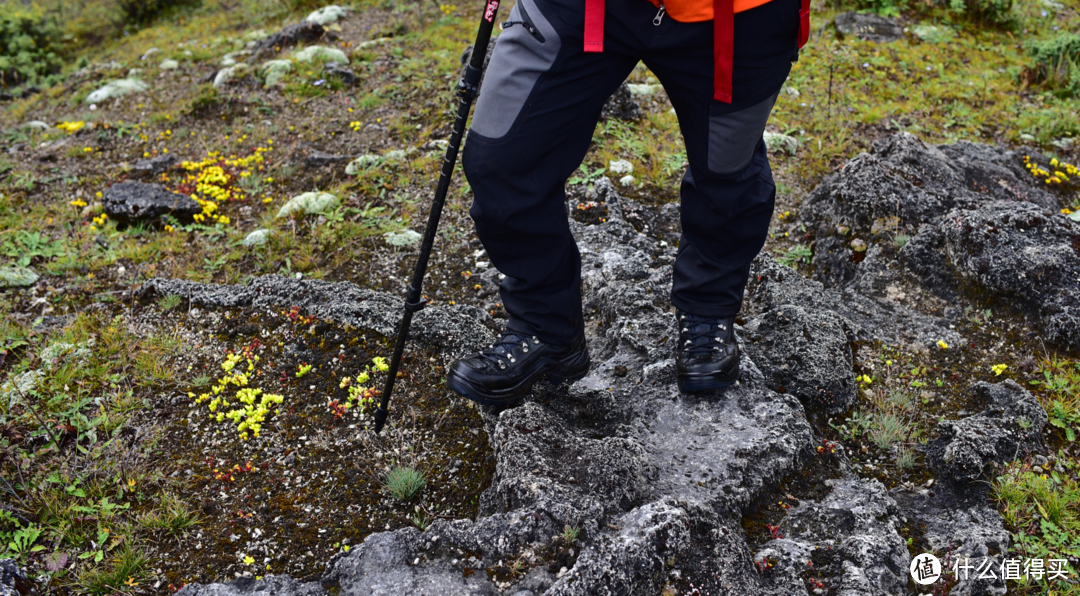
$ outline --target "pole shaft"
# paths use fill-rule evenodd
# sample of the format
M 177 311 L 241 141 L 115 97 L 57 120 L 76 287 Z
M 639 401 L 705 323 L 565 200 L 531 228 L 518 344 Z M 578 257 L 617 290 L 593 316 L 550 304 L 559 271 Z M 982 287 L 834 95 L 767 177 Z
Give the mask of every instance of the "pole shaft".
M 448 193 L 462 140 L 473 101 L 477 95 L 490 38 L 499 5 L 499 0 L 487 0 L 474 45 L 471 59 L 463 77 L 458 86 L 459 104 L 449 143 L 444 158 L 440 177 L 425 230 L 418 258 L 408 290 L 403 315 L 398 327 L 395 348 L 389 367 L 379 407 L 375 413 L 375 434 L 380 433 L 388 416 L 388 407 L 410 329 L 413 313 L 423 308 L 422 286 L 446 197 Z

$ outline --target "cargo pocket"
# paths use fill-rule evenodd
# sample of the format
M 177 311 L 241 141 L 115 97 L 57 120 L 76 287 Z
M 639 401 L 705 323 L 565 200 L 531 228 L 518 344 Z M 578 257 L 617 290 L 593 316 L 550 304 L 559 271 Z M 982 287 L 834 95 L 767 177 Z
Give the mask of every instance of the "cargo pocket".
M 534 0 L 518 0 L 504 26 L 503 32 L 499 36 L 481 90 L 471 128 L 472 132 L 493 140 L 506 136 L 520 115 L 539 78 L 551 68 L 560 50 L 561 41 L 554 26 L 542 13 Z

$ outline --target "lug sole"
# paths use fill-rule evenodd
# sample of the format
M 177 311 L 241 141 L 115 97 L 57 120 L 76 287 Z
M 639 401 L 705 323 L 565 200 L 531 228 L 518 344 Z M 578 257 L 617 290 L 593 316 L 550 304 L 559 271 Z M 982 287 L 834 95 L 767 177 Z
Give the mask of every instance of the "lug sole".
M 736 368 L 732 373 L 719 377 L 714 374 L 697 375 L 679 374 L 677 380 L 679 390 L 684 393 L 699 393 L 718 390 L 732 386 L 738 380 L 740 369 Z

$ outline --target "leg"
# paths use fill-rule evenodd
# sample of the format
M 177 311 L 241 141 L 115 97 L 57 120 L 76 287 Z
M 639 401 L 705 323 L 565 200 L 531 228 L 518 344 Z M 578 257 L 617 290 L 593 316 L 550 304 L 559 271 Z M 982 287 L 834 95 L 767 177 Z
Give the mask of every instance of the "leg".
M 521 25 L 508 27 L 497 42 L 483 86 L 463 156 L 463 166 L 475 196 L 470 212 L 482 242 L 496 268 L 506 275 L 501 288 L 501 297 L 510 316 L 509 328 L 554 344 L 568 344 L 583 331 L 580 290 L 580 256 L 569 229 L 564 194 L 564 183 L 584 158 L 603 104 L 636 64 L 636 57 L 616 51 L 588 55 L 582 51 L 581 33 L 562 23 L 575 20 L 567 8 L 545 0 L 520 0 L 508 18 L 511 22 L 529 20 L 538 34 Z

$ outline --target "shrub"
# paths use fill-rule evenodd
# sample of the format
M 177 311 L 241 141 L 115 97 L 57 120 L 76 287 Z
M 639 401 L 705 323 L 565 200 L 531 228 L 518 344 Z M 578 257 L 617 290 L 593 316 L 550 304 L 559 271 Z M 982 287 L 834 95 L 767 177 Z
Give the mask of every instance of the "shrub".
M 62 63 L 55 49 L 60 39 L 59 31 L 55 24 L 38 13 L 8 5 L 0 14 L 0 88 L 4 88 L 36 82 L 49 75 L 58 73 Z
M 1033 40 L 1026 43 L 1025 48 L 1033 58 L 1035 65 L 1027 69 L 1024 76 L 1031 83 L 1041 83 L 1054 90 L 1056 94 L 1063 97 L 1080 96 L 1080 33 L 1062 33 L 1048 40 Z
M 1013 0 L 948 0 L 947 4 L 950 11 L 979 22 L 997 25 L 1008 25 L 1013 22 L 1014 16 L 1012 12 Z
M 172 7 L 184 5 L 198 5 L 201 0 L 119 0 L 119 5 L 123 13 L 126 22 L 135 25 L 144 25 L 153 20 Z

